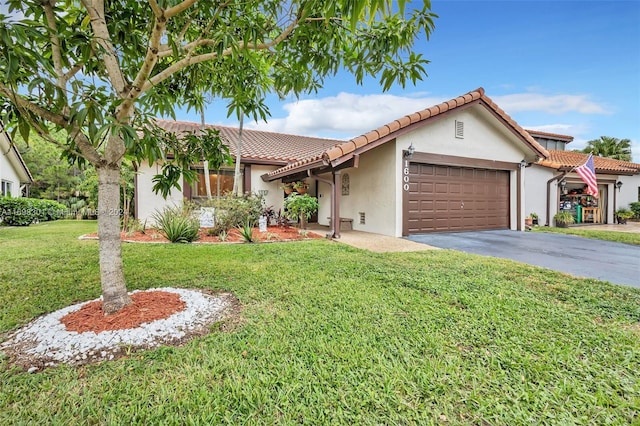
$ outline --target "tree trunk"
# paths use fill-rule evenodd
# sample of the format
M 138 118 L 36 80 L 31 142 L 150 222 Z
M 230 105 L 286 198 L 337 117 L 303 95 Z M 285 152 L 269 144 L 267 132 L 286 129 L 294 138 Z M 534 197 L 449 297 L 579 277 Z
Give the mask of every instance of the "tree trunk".
M 99 244 L 99 257 L 103 302 L 103 312 L 108 315 L 118 311 L 132 302 L 127 292 L 124 278 L 120 234 L 120 206 L 119 193 L 120 169 L 106 166 L 97 168 L 98 180 L 98 222 Z
M 210 178 L 209 162 L 205 159 L 203 163 L 204 171 L 205 185 L 207 198 L 210 200 L 212 197 L 211 193 Z M 206 129 L 204 111 L 204 106 L 201 112 L 201 130 L 204 132 Z M 219 174 L 217 178 L 219 181 Z
M 243 111 L 240 117 L 238 138 L 237 142 L 237 146 L 235 162 L 235 168 L 233 189 L 233 193 L 236 197 L 242 195 L 240 191 L 240 180 L 242 176 L 240 171 L 241 157 L 242 138 L 243 130 Z M 246 187 L 244 190 L 246 191 Z

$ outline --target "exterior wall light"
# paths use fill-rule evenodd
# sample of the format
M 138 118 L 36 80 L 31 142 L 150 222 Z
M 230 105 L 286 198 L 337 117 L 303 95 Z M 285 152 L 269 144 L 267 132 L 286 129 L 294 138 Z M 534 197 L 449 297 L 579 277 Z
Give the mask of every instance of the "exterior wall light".
M 527 163 L 525 159 L 523 159 L 522 161 L 521 159 L 520 165 L 519 163 L 520 168 L 525 168 L 527 165 Z
M 261 196 L 266 196 L 268 194 L 269 190 L 263 189 L 261 189 L 256 192 Z
M 409 158 L 414 154 L 415 150 L 415 148 L 412 143 L 411 143 L 407 150 L 403 153 L 404 158 Z
M 559 185 L 562 191 L 564 191 L 566 188 L 567 183 L 564 179 L 559 182 Z
M 619 181 L 617 181 L 615 185 L 619 192 L 620 192 L 621 187 L 623 186 L 623 182 Z

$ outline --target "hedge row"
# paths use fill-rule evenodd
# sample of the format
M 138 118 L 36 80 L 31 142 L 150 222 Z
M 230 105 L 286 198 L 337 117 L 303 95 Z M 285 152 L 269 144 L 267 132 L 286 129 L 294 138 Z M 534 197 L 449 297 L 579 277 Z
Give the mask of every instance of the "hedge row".
M 5 225 L 14 226 L 27 226 L 35 222 L 39 222 L 55 220 L 62 218 L 67 211 L 67 207 L 55 201 L 29 198 L 22 198 L 0 197 L 0 222 Z

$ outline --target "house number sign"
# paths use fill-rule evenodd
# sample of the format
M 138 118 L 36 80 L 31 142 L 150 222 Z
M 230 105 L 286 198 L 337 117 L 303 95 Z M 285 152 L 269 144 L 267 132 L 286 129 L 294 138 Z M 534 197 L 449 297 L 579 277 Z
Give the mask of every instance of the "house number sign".
M 404 163 L 403 174 L 403 190 L 405 191 L 409 191 L 409 161 L 405 159 Z

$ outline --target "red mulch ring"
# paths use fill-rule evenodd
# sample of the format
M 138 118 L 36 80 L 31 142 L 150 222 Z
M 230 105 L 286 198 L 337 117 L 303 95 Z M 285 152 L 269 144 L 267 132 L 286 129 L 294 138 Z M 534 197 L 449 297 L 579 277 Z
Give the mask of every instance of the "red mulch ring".
M 253 237 L 255 242 L 293 241 L 309 239 L 319 239 L 324 237 L 314 232 L 307 231 L 306 236 L 300 233 L 298 228 L 279 226 L 267 227 L 267 232 L 259 232 L 258 228 L 253 228 Z M 147 229 L 144 233 L 137 231 L 132 233 L 122 232 L 121 237 L 122 241 L 137 242 L 169 242 L 159 231 L 152 229 Z M 227 237 L 223 241 L 218 235 L 208 235 L 208 229 L 202 227 L 199 232 L 199 237 L 195 242 L 202 243 L 232 243 L 245 242 L 238 229 L 233 229 L 229 231 Z M 83 236 L 86 238 L 98 238 L 97 232 Z
M 186 309 L 186 304 L 178 294 L 164 291 L 150 291 L 146 292 L 138 292 L 131 295 L 133 303 L 115 314 L 106 316 L 102 310 L 102 301 L 87 302 L 80 310 L 67 314 L 59 320 L 65 325 L 67 331 L 72 331 L 80 333 L 92 331 L 98 333 L 105 331 L 121 330 L 135 328 L 141 324 L 167 318 L 173 314 Z

